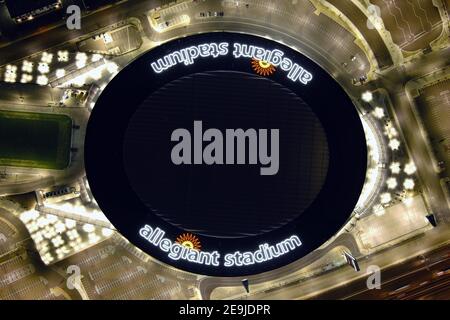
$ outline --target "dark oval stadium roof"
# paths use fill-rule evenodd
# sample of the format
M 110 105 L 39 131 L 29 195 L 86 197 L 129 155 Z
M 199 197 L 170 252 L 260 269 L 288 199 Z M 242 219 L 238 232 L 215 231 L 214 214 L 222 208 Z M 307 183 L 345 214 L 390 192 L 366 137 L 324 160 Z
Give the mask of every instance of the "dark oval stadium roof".
M 187 231 L 199 234 L 225 238 L 254 236 L 275 230 L 297 218 L 308 207 L 318 194 L 326 178 L 329 158 L 327 139 L 323 127 L 311 109 L 299 96 L 275 81 L 255 75 L 233 71 L 212 71 L 189 75 L 168 83 L 145 99 L 130 120 L 124 139 L 124 162 L 131 186 L 145 204 L 159 216 L 168 222 Z M 279 130 L 279 168 L 277 174 L 270 176 L 262 176 L 259 169 L 264 165 L 174 165 L 170 159 L 171 149 L 175 143 L 170 142 L 171 133 L 178 128 L 185 128 L 191 131 L 195 120 L 203 120 L 203 131 L 212 127 L 224 133 L 226 129 L 269 129 L 269 144 L 271 128 Z M 248 142 L 247 141 L 246 156 L 248 161 Z
M 293 49 L 267 39 L 243 34 L 218 32 L 186 37 L 171 41 L 153 49 L 137 59 L 120 72 L 103 91 L 92 112 L 87 129 L 85 147 L 85 165 L 90 187 L 100 207 L 107 217 L 128 240 L 155 258 L 180 269 L 196 273 L 218 276 L 240 276 L 259 273 L 281 267 L 302 257 L 319 247 L 341 228 L 352 212 L 358 200 L 364 183 L 367 163 L 367 153 L 365 136 L 359 116 L 349 97 L 334 79 L 319 66 Z M 172 260 L 167 255 L 139 235 L 139 229 L 146 224 L 157 226 L 165 231 L 165 236 L 173 241 L 186 230 L 176 225 L 167 217 L 163 218 L 146 204 L 131 186 L 125 165 L 126 157 L 125 137 L 132 118 L 136 111 L 149 96 L 169 83 L 192 75 L 223 70 L 234 72 L 253 73 L 249 58 L 235 59 L 232 54 L 218 58 L 198 59 L 194 64 L 187 66 L 180 64 L 158 74 L 152 71 L 151 62 L 173 51 L 208 42 L 229 42 L 231 51 L 234 42 L 247 43 L 265 48 L 282 50 L 288 56 L 313 74 L 314 79 L 307 85 L 292 81 L 282 72 L 276 72 L 269 78 L 290 90 L 312 109 L 322 125 L 328 142 L 329 162 L 325 181 L 317 196 L 301 214 L 289 222 L 265 233 L 235 238 L 197 234 L 205 251 L 216 251 L 223 253 L 253 251 L 262 243 L 278 243 L 294 235 L 300 237 L 302 245 L 289 253 L 267 263 L 236 268 L 214 267 L 191 263 L 185 260 Z M 164 157 L 165 155 L 142 151 L 142 156 Z M 175 197 L 169 201 L 178 202 L 180 198 Z M 245 93 L 242 89 L 237 97 Z M 260 201 L 271 201 L 265 198 Z M 231 97 L 234 92 L 228 92 Z

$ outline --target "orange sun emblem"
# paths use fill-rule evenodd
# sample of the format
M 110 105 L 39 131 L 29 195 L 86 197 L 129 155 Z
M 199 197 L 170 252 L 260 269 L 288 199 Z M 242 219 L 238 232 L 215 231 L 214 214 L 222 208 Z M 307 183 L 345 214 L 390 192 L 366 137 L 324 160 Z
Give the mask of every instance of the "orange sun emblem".
M 198 237 L 190 233 L 183 233 L 177 237 L 176 241 L 180 244 L 191 249 L 198 250 L 202 249 L 201 248 L 201 244 L 200 241 Z
M 252 69 L 258 74 L 262 76 L 268 76 L 273 74 L 276 70 L 276 68 L 270 63 L 266 61 L 254 59 L 254 57 L 251 62 L 252 66 Z

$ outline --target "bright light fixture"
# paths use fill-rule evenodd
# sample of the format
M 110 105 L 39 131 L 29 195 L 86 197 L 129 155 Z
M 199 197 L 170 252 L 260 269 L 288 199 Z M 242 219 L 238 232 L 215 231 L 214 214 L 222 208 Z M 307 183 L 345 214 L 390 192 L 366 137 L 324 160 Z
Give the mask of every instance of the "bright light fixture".
M 85 233 L 90 233 L 95 231 L 95 226 L 91 224 L 84 224 L 83 227 L 83 231 L 87 232 Z
M 412 179 L 405 179 L 404 183 L 403 185 L 406 190 L 413 190 L 415 186 L 414 180 Z
M 21 82 L 22 83 L 28 83 L 32 81 L 33 77 L 32 75 L 24 73 L 23 75 L 22 73 Z
M 33 71 L 33 66 L 34 66 L 33 62 L 32 62 L 25 60 L 24 60 L 22 64 L 22 70 L 23 72 L 32 73 Z
M 59 62 L 68 62 L 69 58 L 69 52 L 66 50 L 62 51 L 58 51 L 57 54 L 57 58 Z
M 414 163 L 413 162 L 409 162 L 411 163 L 406 164 L 404 170 L 405 173 L 409 175 L 413 175 L 417 170 L 417 169 Z
M 376 107 L 373 112 L 374 116 L 379 119 L 382 119 L 385 115 L 384 109 L 380 107 Z
M 397 179 L 393 177 L 392 177 L 388 179 L 387 179 L 386 183 L 387 183 L 389 189 L 395 189 L 398 185 Z
M 392 199 L 392 197 L 390 193 L 384 193 L 380 195 L 380 199 L 382 204 L 386 204 L 390 202 Z
M 365 91 L 362 95 L 361 97 L 363 101 L 368 102 L 374 101 L 373 100 L 373 93 L 369 91 Z
M 43 85 L 43 86 L 48 84 L 48 79 L 45 75 L 41 75 L 37 77 L 37 84 L 42 85 Z
M 399 149 L 400 147 L 400 141 L 397 139 L 393 139 L 389 142 L 389 146 L 393 151 L 394 149 L 394 151 Z
M 56 76 L 57 78 L 61 78 L 65 76 L 65 72 L 66 73 L 64 69 L 57 69 L 56 72 Z
M 400 163 L 396 162 L 395 162 L 390 165 L 390 169 L 393 174 L 399 174 L 401 170 L 401 168 Z
M 49 72 L 50 70 L 48 63 L 39 63 L 38 70 L 41 74 L 45 74 Z
M 49 64 L 52 62 L 53 58 L 53 54 L 45 52 L 43 52 L 41 59 L 42 62 Z

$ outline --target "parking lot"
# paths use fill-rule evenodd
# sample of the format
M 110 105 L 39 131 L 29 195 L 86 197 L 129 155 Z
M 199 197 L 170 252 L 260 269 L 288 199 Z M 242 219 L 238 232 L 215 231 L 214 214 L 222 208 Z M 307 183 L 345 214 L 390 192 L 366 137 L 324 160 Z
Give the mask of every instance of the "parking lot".
M 414 51 L 423 49 L 427 47 L 429 43 L 438 38 L 442 32 L 442 23 L 438 8 L 433 5 L 433 1 L 427 0 L 371 0 L 371 3 L 381 8 L 381 14 L 386 28 L 391 34 L 394 42 L 401 48 L 406 51 Z
M 450 80 L 446 80 L 431 85 L 420 90 L 420 96 L 416 99 L 419 111 L 425 125 L 431 141 L 433 149 L 436 154 L 442 170 L 446 170 L 447 174 L 450 173 L 450 94 Z

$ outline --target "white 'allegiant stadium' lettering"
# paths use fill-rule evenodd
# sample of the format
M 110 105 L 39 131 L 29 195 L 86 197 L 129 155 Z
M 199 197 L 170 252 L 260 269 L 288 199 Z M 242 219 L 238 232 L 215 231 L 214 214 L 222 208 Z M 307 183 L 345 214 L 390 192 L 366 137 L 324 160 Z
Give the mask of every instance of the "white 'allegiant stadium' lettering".
M 182 49 L 178 51 L 175 51 L 161 58 L 157 59 L 157 61 L 151 63 L 151 67 L 155 73 L 160 73 L 178 64 L 182 63 L 187 66 L 193 64 L 197 58 L 201 57 L 204 58 L 211 57 L 216 58 L 220 56 L 228 55 L 228 48 L 229 44 L 225 42 L 220 43 L 207 43 Z
M 289 58 L 285 56 L 284 52 L 278 49 L 270 50 L 260 47 L 252 45 L 239 43 L 233 43 L 233 57 L 237 59 L 242 57 L 247 58 L 252 58 L 268 62 L 274 66 L 279 68 L 283 71 L 287 73 L 287 78 L 295 82 L 299 82 L 306 85 L 313 80 L 313 75 L 300 65 Z M 151 67 L 155 73 L 161 73 L 176 65 L 181 64 L 188 66 L 193 64 L 197 59 L 202 58 L 225 56 L 229 54 L 229 43 L 225 42 L 218 43 L 212 42 L 189 47 L 172 52 L 162 57 L 151 63 Z
M 166 232 L 158 228 L 153 228 L 148 225 L 146 225 L 139 230 L 139 235 L 148 241 L 148 242 L 157 247 L 164 252 L 168 253 L 168 257 L 173 260 L 186 260 L 190 262 L 201 264 L 209 266 L 219 266 L 219 261 L 220 255 L 217 251 L 209 252 L 194 250 L 175 242 L 174 242 L 167 238 L 164 238 Z
M 270 260 L 277 258 L 294 250 L 302 245 L 302 243 L 299 238 L 300 237 L 294 235 L 289 238 L 282 241 L 275 245 L 263 244 L 259 246 L 259 249 L 253 252 L 243 252 L 237 251 L 231 254 L 226 254 L 224 257 L 224 267 L 246 266 L 263 263 Z
M 295 63 L 290 59 L 286 57 L 284 52 L 277 49 L 273 50 L 269 50 L 259 47 L 251 45 L 238 43 L 234 43 L 234 47 L 233 56 L 236 58 L 244 57 L 248 58 L 252 58 L 268 62 L 274 66 L 279 68 L 284 71 L 288 73 L 287 77 L 294 82 L 299 81 L 303 84 L 308 84 L 313 78 L 312 74 L 299 65 L 300 64 Z
M 182 245 L 165 237 L 166 232 L 157 227 L 153 229 L 150 225 L 146 225 L 139 229 L 139 235 L 151 244 L 167 254 L 170 259 L 175 260 L 185 260 L 194 263 L 209 266 L 218 267 L 221 265 L 219 261 L 221 254 L 217 251 L 210 252 L 195 250 Z M 259 245 L 258 249 L 254 252 L 248 251 L 242 253 L 239 251 L 225 255 L 223 263 L 224 267 L 243 267 L 266 262 L 277 258 L 295 250 L 303 244 L 298 236 L 294 235 L 274 245 L 264 244 Z

